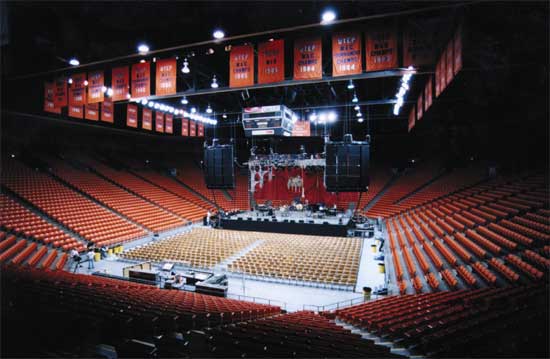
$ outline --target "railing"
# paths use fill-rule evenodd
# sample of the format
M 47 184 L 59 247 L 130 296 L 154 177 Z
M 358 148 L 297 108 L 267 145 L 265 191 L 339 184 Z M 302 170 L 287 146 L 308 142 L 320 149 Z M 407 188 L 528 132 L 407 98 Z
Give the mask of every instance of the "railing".
M 260 304 L 266 304 L 271 305 L 278 306 L 286 311 L 286 307 L 287 303 L 282 301 L 264 298 L 247 296 L 245 295 L 232 294 L 228 294 L 227 297 L 228 298 L 245 301 L 252 302 Z
M 317 312 L 327 311 L 340 309 L 359 304 L 369 301 L 378 299 L 377 295 L 372 295 L 370 300 L 368 300 L 363 296 L 326 305 L 321 305 L 303 304 L 303 310 L 311 310 Z

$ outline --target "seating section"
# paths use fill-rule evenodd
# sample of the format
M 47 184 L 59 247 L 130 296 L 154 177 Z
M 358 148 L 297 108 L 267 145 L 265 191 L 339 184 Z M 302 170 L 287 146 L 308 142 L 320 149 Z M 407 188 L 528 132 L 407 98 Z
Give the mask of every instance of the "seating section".
M 180 197 L 150 183 L 128 172 L 120 170 L 116 170 L 98 162 L 90 161 L 89 164 L 102 175 L 121 186 L 153 203 L 192 222 L 200 221 L 206 214 L 205 209 L 191 202 L 185 200 Z
M 355 326 L 362 328 L 392 341 L 398 341 L 414 354 L 425 355 L 432 357 L 538 357 L 547 352 L 548 327 L 546 321 L 548 317 L 548 308 L 546 298 L 547 286 L 533 285 L 502 288 L 489 288 L 448 292 L 393 296 L 335 311 L 337 318 Z
M 348 286 L 355 286 L 360 259 L 361 240 L 357 238 L 331 237 L 299 235 L 282 235 L 275 233 L 247 232 L 234 232 L 226 231 L 238 235 L 243 235 L 262 242 L 243 256 L 237 259 L 229 265 L 229 270 L 236 272 L 241 272 L 260 277 L 273 277 L 288 280 L 327 283 Z
M 38 215 L 4 194 L 0 194 L 0 206 L 2 213 L 0 217 L 0 227 L 1 227 L 19 236 L 38 241 L 38 242 L 68 251 L 74 248 L 80 252 L 85 249 L 84 244 L 72 236 L 61 229 L 55 226 Z
M 370 183 L 367 192 L 362 194 L 359 202 L 357 206 L 358 209 L 363 210 L 384 188 L 392 178 L 392 174 L 389 169 L 375 167 L 371 167 L 370 175 Z
M 161 261 L 168 260 L 176 262 L 182 262 L 200 268 L 210 268 L 240 251 L 258 239 L 250 236 L 245 232 L 233 231 L 213 230 L 202 228 L 195 228 L 189 232 L 175 235 L 166 239 L 128 250 L 120 256 L 131 259 L 153 261 Z
M 379 345 L 375 345 L 373 341 L 362 339 L 361 335 L 352 333 L 324 317 L 309 311 L 300 311 L 293 313 L 265 318 L 258 320 L 213 328 L 206 331 L 209 337 L 208 346 L 209 350 L 208 357 L 282 357 L 287 358 L 304 357 L 401 357 L 390 353 L 389 348 Z
M 392 258 L 396 286 L 402 294 L 427 291 L 486 286 L 497 286 L 538 281 L 547 276 L 547 257 L 542 249 L 550 240 L 548 228 L 548 217 L 543 207 L 548 207 L 547 177 L 539 175 L 521 177 L 500 178 L 462 190 L 389 218 L 386 222 L 389 244 L 389 251 Z
M 87 170 L 78 170 L 63 162 L 50 160 L 49 162 L 53 167 L 54 173 L 62 179 L 76 188 L 92 197 L 104 205 L 121 214 L 152 231 L 156 232 L 170 229 L 185 225 L 184 220 L 170 212 L 159 207 L 137 196 L 132 194 L 116 185 Z
M 109 246 L 146 236 L 146 232 L 137 226 L 63 185 L 46 174 L 31 169 L 13 160 L 7 160 L 3 162 L 2 183 L 12 191 L 31 203 L 51 218 L 65 226 L 85 239 L 99 246 Z
M 55 248 L 49 248 L 45 245 L 29 240 L 23 238 L 19 238 L 15 235 L 0 231 L 0 263 L 26 264 L 26 266 L 50 269 L 63 269 L 68 260 L 68 255 Z

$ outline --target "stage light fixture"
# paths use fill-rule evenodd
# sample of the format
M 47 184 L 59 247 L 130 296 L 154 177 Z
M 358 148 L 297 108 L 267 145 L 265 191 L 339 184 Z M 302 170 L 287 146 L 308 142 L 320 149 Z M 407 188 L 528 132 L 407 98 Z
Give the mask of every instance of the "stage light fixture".
M 210 105 L 209 104 L 206 110 L 206 113 L 211 114 L 213 111 Z
M 158 110 L 159 108 L 160 110 L 160 104 L 156 103 L 154 105 L 154 109 Z
M 126 97 L 129 101 L 131 98 L 131 97 L 130 93 L 127 93 Z
M 144 63 L 147 61 L 145 59 L 141 59 L 140 62 L 140 63 Z
M 219 86 L 217 82 L 216 76 L 214 75 L 212 80 L 211 87 L 214 88 L 218 88 Z
M 309 117 L 309 118 L 311 122 L 315 122 L 316 121 L 318 116 L 317 115 L 316 113 L 312 113 Z
M 356 117 L 362 117 L 362 113 L 361 112 L 357 112 L 356 115 Z
M 186 97 L 185 96 L 181 99 L 180 103 L 181 101 L 181 104 L 185 105 L 189 103 Z
M 327 115 L 327 120 L 332 123 L 333 122 L 335 122 L 337 118 L 337 114 L 333 111 L 330 111 Z
M 296 123 L 298 120 L 298 116 L 294 114 L 293 116 L 292 114 L 292 119 L 291 117 L 293 123 Z
M 196 108 L 194 107 L 191 108 L 191 113 L 193 113 L 193 114 L 197 112 Z
M 84 86 L 88 86 L 88 82 L 86 79 L 84 82 Z
M 355 88 L 355 87 L 352 80 L 349 80 L 349 82 L 347 86 L 347 89 L 351 90 Z
M 219 40 L 224 38 L 225 34 L 221 29 L 217 29 L 213 32 L 213 36 L 214 38 Z
M 148 53 L 149 51 L 149 46 L 145 44 L 140 44 L 137 49 L 138 49 L 138 52 L 143 55 Z
M 358 101 L 358 99 L 355 93 L 354 96 L 352 100 L 353 103 L 357 103 Z
M 108 88 L 106 92 L 107 96 L 110 97 L 113 95 L 113 91 L 112 88 Z
M 146 104 L 147 106 L 148 100 L 145 98 L 141 100 L 141 104 L 145 106 Z
M 330 24 L 331 23 L 336 19 L 336 13 L 332 10 L 328 9 L 323 12 L 321 19 L 321 24 L 326 25 Z
M 361 117 L 360 118 L 359 117 L 357 121 L 359 122 L 357 123 L 361 123 L 365 120 Z
M 185 73 L 186 74 L 190 72 L 189 64 L 187 58 L 184 59 L 182 70 L 181 68 L 182 73 Z
M 72 84 L 73 83 L 73 79 L 71 78 L 68 79 L 68 84 Z
M 81 64 L 80 63 L 79 60 L 75 58 L 72 58 L 69 60 L 69 64 L 73 66 L 77 66 Z
M 226 113 L 223 113 L 222 118 L 226 119 L 227 117 Z
M 107 90 L 107 87 L 106 86 L 102 86 L 102 91 L 104 94 Z
M 393 109 L 393 113 L 395 116 L 399 115 L 400 108 L 403 106 L 404 102 L 404 98 L 409 89 L 410 89 L 409 82 L 412 77 L 414 68 L 412 65 L 406 68 L 411 72 L 407 72 L 402 78 L 400 87 L 396 95 L 396 99 L 397 101 L 394 106 Z
M 359 111 L 360 110 L 360 106 L 358 105 L 357 104 L 354 108 L 354 110 Z
M 156 105 L 155 104 L 153 101 L 149 101 L 147 105 L 148 105 L 148 107 L 152 108 Z

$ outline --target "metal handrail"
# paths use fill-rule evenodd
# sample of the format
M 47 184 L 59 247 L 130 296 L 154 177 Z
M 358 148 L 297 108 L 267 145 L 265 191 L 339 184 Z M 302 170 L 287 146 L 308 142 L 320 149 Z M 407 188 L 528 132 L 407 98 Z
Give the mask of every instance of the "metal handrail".
M 368 300 L 363 296 L 350 299 L 334 303 L 323 305 L 303 304 L 303 310 L 312 310 L 316 312 L 326 311 L 329 310 L 340 309 L 370 301 L 378 299 L 378 295 L 372 295 L 371 299 Z
M 261 304 L 276 305 L 280 307 L 286 311 L 286 307 L 287 303 L 283 301 L 265 298 L 249 296 L 236 294 L 228 294 L 227 297 L 233 299 L 247 301 Z

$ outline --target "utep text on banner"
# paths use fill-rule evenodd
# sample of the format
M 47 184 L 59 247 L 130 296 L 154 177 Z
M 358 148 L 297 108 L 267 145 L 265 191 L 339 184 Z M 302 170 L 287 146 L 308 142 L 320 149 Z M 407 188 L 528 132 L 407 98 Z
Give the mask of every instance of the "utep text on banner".
M 146 130 L 152 130 L 152 110 L 145 108 L 143 108 L 142 113 L 142 128 Z
M 173 115 L 171 114 L 166 114 L 165 117 L 165 133 L 170 134 L 174 133 L 173 132 Z
M 162 59 L 156 61 L 156 95 L 167 95 L 176 93 L 176 70 L 177 66 L 175 57 L 170 59 Z
M 93 103 L 103 102 L 104 98 L 104 76 L 103 71 L 96 71 L 88 73 L 88 97 L 87 102 L 88 104 Z
M 56 79 L 54 83 L 54 99 L 53 101 L 54 107 L 58 108 L 67 106 L 68 102 L 67 95 L 67 78 L 63 76 L 56 78 Z
M 332 57 L 333 67 L 332 76 L 342 76 L 362 73 L 361 47 L 361 38 L 359 33 L 339 33 L 332 36 Z
M 162 112 L 157 111 L 155 115 L 155 126 L 156 132 L 163 133 L 164 131 L 164 113 Z
M 69 105 L 76 106 L 81 106 L 87 103 L 86 98 L 86 88 L 85 84 L 86 78 L 86 73 L 78 73 L 71 76 L 72 84 L 70 84 L 68 96 L 69 96 Z
M 258 49 L 258 83 L 261 84 L 284 81 L 284 73 L 285 69 L 284 64 L 284 40 L 275 40 L 262 43 L 259 44 Z
M 105 99 L 101 106 L 101 121 L 103 122 L 114 123 L 114 104 L 111 98 L 105 98 Z
M 52 82 L 45 82 L 44 85 L 44 111 L 52 113 L 60 114 L 61 112 L 61 108 L 59 107 L 55 107 L 54 104 L 54 95 L 55 91 L 54 88 L 54 83 Z
M 150 96 L 150 66 L 149 62 L 145 62 L 132 65 L 131 74 L 131 96 L 134 98 L 138 98 Z
M 99 103 L 91 103 L 93 104 L 89 104 L 85 105 L 85 119 L 94 121 L 98 121 L 99 119 Z
M 112 88 L 113 92 L 112 99 L 113 101 L 117 101 L 126 100 L 129 94 L 129 66 L 125 66 L 112 69 Z
M 299 39 L 294 42 L 294 80 L 322 79 L 322 45 L 321 38 L 315 38 L 313 39 Z
M 128 104 L 127 107 L 127 126 L 130 127 L 137 128 L 137 126 L 138 110 L 137 105 L 133 104 Z
M 184 136 L 189 136 L 189 120 L 184 118 L 182 118 L 181 123 L 181 135 Z
M 381 26 L 371 27 L 365 34 L 366 68 L 367 71 L 376 71 L 388 69 L 392 69 L 398 67 L 397 33 L 397 28 L 395 24 L 391 24 L 387 26 Z
M 229 86 L 232 88 L 236 87 L 251 86 L 254 84 L 254 56 L 253 45 L 245 45 L 232 47 L 230 54 L 230 71 Z

